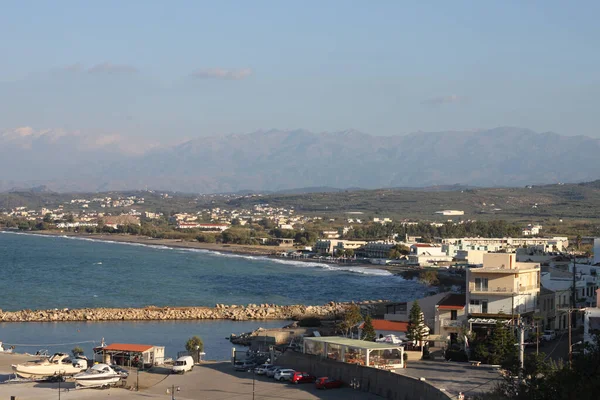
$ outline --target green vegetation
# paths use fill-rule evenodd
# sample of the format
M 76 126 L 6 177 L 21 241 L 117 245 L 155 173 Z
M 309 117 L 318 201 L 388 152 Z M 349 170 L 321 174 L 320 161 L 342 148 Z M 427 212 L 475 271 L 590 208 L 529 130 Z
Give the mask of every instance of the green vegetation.
M 187 341 L 185 345 L 185 348 L 190 354 L 204 351 L 204 344 L 202 340 L 199 336 L 194 336 L 187 340 Z
M 73 348 L 72 351 L 73 356 L 76 357 L 84 354 L 84 350 L 79 346 L 77 346 Z
M 409 315 L 409 319 L 406 336 L 408 340 L 412 342 L 416 345 L 420 345 L 427 335 L 427 328 L 424 320 L 424 316 L 420 307 L 417 300 L 415 300 L 411 308 Z
M 361 340 L 369 341 L 373 341 L 372 342 L 376 340 L 376 333 L 373 325 L 372 320 L 370 315 L 366 315 L 364 319 L 364 324 L 362 330 Z
M 361 313 L 360 307 L 357 305 L 350 305 L 347 310 L 343 317 L 343 320 L 339 323 L 338 329 L 346 336 L 350 336 L 353 332 L 357 324 L 363 320 L 363 317 Z
M 580 400 L 596 400 L 600 391 L 600 342 L 597 336 L 594 344 L 587 344 L 586 351 L 574 358 L 572 369 L 566 364 L 552 362 L 542 352 L 538 355 L 532 354 L 526 356 L 523 371 L 520 371 L 517 360 L 507 367 L 509 372 L 502 383 L 501 383 L 492 391 L 476 398 L 480 400 L 567 400 L 575 399 Z M 522 379 L 515 379 L 519 372 L 521 372 Z
M 303 318 L 298 321 L 298 326 L 303 327 L 320 327 L 322 324 L 320 318 L 316 317 L 305 317 L 307 318 Z

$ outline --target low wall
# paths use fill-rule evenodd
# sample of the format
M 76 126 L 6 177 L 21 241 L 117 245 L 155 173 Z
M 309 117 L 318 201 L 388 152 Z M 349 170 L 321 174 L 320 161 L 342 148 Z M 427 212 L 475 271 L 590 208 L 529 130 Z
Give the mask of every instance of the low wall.
M 67 309 L 5 311 L 0 310 L 0 322 L 47 322 L 70 321 L 162 320 L 199 320 L 206 319 L 243 320 L 282 320 L 299 319 L 307 317 L 316 317 L 322 319 L 333 319 L 346 311 L 350 303 L 339 303 L 331 302 L 325 305 L 316 306 L 296 305 L 290 305 L 280 306 L 272 304 L 227 305 L 218 304 L 214 307 L 158 307 L 150 306 L 143 308 L 101 308 Z M 383 301 L 366 301 L 358 304 L 363 308 L 371 309 Z
M 277 359 L 277 364 L 297 370 L 309 372 L 317 376 L 326 376 L 342 380 L 347 386 L 354 382 L 359 390 L 377 395 L 390 400 L 450 400 L 448 395 L 426 382 L 384 370 L 343 363 L 321 358 L 316 356 L 287 351 Z

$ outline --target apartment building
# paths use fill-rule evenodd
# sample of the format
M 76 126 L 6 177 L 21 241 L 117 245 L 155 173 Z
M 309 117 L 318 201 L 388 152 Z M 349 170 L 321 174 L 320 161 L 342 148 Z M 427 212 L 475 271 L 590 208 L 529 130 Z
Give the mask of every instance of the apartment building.
M 467 293 L 466 304 L 470 324 L 495 324 L 497 320 L 515 317 L 528 317 L 538 310 L 538 303 L 540 291 L 540 265 L 536 263 L 528 263 L 516 262 L 516 254 L 488 253 L 483 256 L 483 267 L 477 268 L 468 268 L 466 278 Z

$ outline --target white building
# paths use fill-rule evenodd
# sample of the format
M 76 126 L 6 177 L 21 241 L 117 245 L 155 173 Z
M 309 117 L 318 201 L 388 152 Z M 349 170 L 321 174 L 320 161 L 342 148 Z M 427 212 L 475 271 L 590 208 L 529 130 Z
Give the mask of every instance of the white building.
M 459 216 L 464 215 L 465 212 L 461 210 L 441 210 L 443 211 L 438 211 L 434 213 L 436 214 L 440 214 L 444 216 Z
M 418 243 L 410 246 L 410 253 L 408 257 L 408 264 L 418 266 L 431 266 L 435 265 L 439 262 L 453 261 L 453 256 L 448 256 L 441 245 L 427 244 L 422 244 Z

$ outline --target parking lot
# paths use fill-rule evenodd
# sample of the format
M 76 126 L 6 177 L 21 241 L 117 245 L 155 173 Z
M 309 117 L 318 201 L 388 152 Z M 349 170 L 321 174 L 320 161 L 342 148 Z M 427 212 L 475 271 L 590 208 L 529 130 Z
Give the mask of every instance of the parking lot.
M 310 383 L 295 385 L 285 382 L 277 382 L 273 379 L 246 372 L 236 372 L 230 363 L 206 363 L 183 375 L 173 375 L 166 369 L 157 368 L 152 372 L 132 373 L 126 382 L 126 387 L 135 386 L 139 378 L 140 391 L 136 392 L 121 388 L 113 388 L 105 390 L 93 389 L 74 389 L 74 382 L 62 382 L 60 395 L 62 400 L 77 399 L 110 399 L 114 400 L 137 399 L 170 399 L 167 389 L 174 387 L 181 390 L 175 392 L 175 399 L 225 400 L 230 399 L 243 400 L 258 399 L 339 399 L 360 400 L 365 399 L 374 400 L 380 397 L 359 392 L 347 387 L 323 391 L 315 389 L 314 384 Z M 14 395 L 18 400 L 58 398 L 58 383 L 18 383 L 4 384 L 0 383 L 0 398 L 4 399 Z M 7 380 L 11 364 L 33 358 L 19 355 L 0 355 L 0 381 Z

